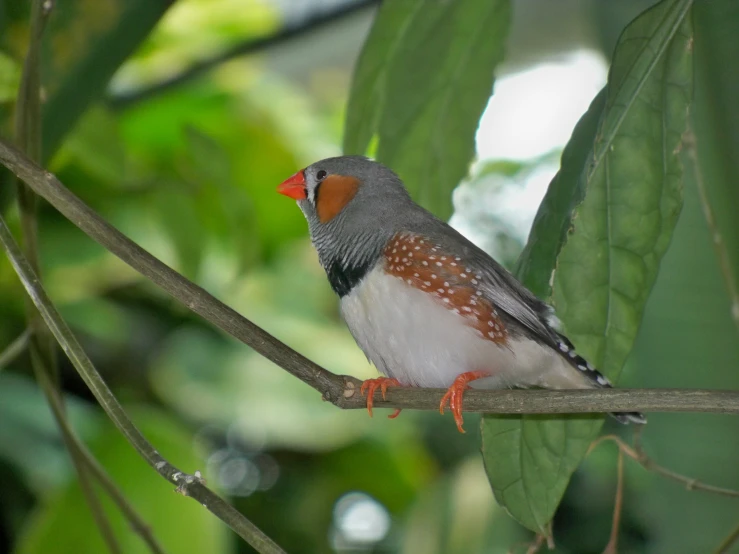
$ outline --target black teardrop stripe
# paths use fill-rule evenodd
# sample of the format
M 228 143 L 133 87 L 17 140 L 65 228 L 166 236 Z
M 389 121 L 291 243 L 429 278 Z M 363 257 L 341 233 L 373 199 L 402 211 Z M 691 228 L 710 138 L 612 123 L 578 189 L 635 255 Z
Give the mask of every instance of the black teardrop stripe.
M 333 290 L 341 297 L 347 295 L 368 273 L 374 264 L 370 261 L 362 262 L 358 264 L 342 265 L 339 260 L 333 260 L 324 266 L 329 282 Z

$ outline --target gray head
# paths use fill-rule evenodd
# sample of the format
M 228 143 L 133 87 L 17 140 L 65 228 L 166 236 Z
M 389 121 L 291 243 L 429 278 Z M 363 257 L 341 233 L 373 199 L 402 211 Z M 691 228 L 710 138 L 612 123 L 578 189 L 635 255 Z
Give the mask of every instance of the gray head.
M 318 252 L 321 262 L 326 268 L 335 261 L 340 261 L 345 266 L 361 264 L 375 260 L 389 238 L 402 229 L 409 215 L 416 208 L 399 177 L 389 168 L 362 156 L 343 156 L 324 159 L 313 164 L 289 178 L 278 187 L 279 192 L 296 200 L 308 222 L 312 241 Z

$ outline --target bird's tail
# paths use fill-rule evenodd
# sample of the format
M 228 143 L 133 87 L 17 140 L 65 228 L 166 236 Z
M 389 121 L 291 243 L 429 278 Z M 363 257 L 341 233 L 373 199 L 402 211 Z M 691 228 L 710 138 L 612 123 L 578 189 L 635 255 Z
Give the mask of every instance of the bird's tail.
M 576 368 L 591 381 L 594 387 L 599 388 L 613 388 L 609 380 L 582 357 L 576 353 L 573 345 L 564 335 L 557 333 L 559 340 L 557 345 L 560 355 L 568 361 L 572 366 Z M 633 423 L 640 424 L 647 424 L 646 416 L 639 412 L 621 412 L 609 414 L 620 423 L 625 424 Z
M 643 414 L 639 412 L 622 412 L 620 413 L 609 413 L 613 418 L 620 423 L 625 424 L 633 423 L 640 424 L 647 424 L 647 419 Z

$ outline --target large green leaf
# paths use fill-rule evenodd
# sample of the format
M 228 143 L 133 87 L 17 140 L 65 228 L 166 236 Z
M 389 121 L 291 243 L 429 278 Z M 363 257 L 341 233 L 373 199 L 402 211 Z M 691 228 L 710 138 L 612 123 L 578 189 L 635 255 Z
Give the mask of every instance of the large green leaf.
M 501 59 L 510 19 L 509 0 L 458 0 L 454 2 L 425 2 L 417 1 L 384 2 L 358 63 L 350 98 L 345 130 L 344 148 L 347 153 L 364 154 L 373 135 L 378 135 L 377 159 L 397 171 L 416 200 L 441 217 L 448 218 L 452 213 L 451 192 L 466 174 L 474 153 L 475 130 L 492 90 L 494 69 Z
M 579 175 L 584 184 L 565 186 L 555 179 L 556 188 L 571 189 L 576 198 L 584 188 L 583 201 L 570 213 L 568 203 L 560 201 L 561 218 L 568 222 L 568 231 L 556 261 L 556 269 L 523 262 L 519 265 L 528 271 L 519 277 L 540 289 L 544 278 L 552 284 L 552 298 L 567 333 L 581 353 L 615 381 L 632 347 L 649 292 L 656 278 L 659 262 L 667 247 L 682 205 L 682 169 L 678 155 L 686 126 L 691 87 L 691 53 L 690 0 L 674 0 L 660 3 L 629 24 L 619 41 L 608 80 L 605 105 L 598 132 L 587 156 L 571 154 L 562 163 L 585 163 L 573 168 L 563 167 L 562 174 Z M 544 532 L 560 501 L 569 480 L 603 422 L 599 416 L 548 417 L 487 417 L 482 421 L 483 453 L 488 473 L 496 497 L 520 523 L 537 532 Z M 550 232 L 561 237 L 561 220 L 539 216 L 531 237 L 534 241 Z M 557 245 L 554 240 L 542 254 L 550 258 Z M 587 117 L 577 131 L 588 133 Z M 571 144 L 584 144 L 579 136 Z M 545 201 L 544 210 L 553 204 Z M 535 252 L 535 244 L 527 250 Z
M 54 153 L 64 137 L 88 107 L 102 96 L 111 77 L 126 58 L 134 52 L 168 8 L 173 4 L 175 0 L 76 0 L 56 3 L 55 12 L 50 20 L 44 41 L 44 84 L 49 99 L 43 107 L 44 159 L 49 159 Z

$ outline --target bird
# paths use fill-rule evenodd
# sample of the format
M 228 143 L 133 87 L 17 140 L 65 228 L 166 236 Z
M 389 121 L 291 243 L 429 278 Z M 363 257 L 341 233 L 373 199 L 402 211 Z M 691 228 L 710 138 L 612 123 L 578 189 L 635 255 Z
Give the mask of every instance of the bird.
M 609 380 L 577 353 L 571 341 L 559 331 L 559 323 L 552 308 L 533 294 L 505 268 L 445 222 L 414 202 L 399 176 L 389 168 L 366 157 L 349 155 L 323 159 L 295 173 L 279 185 L 276 191 L 295 200 L 307 221 L 310 237 L 331 286 L 339 298 L 340 312 L 353 338 L 382 376 L 364 381 L 359 391 L 367 396 L 367 408 L 371 417 L 374 395 L 379 388 L 383 398 L 389 386 L 447 388 L 440 404 L 441 414 L 448 405 L 459 431 L 463 433 L 463 395 L 470 388 L 494 389 L 509 388 L 586 389 L 611 387 Z M 621 423 L 646 423 L 644 416 L 636 411 L 612 414 Z M 388 417 L 397 417 L 400 409 Z

